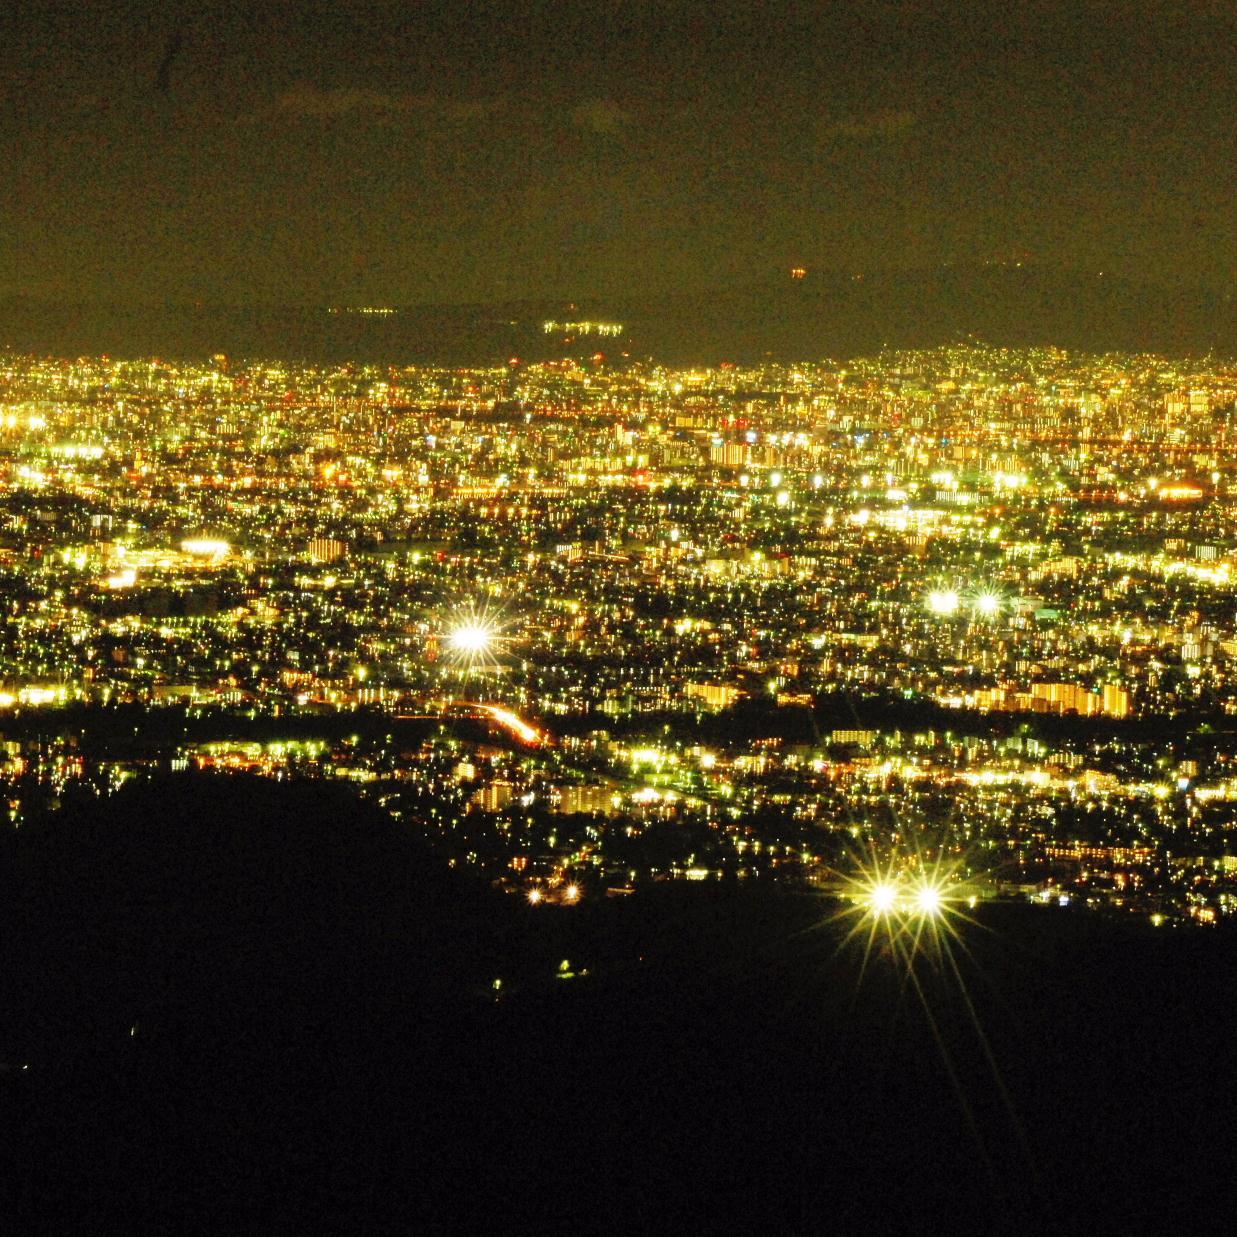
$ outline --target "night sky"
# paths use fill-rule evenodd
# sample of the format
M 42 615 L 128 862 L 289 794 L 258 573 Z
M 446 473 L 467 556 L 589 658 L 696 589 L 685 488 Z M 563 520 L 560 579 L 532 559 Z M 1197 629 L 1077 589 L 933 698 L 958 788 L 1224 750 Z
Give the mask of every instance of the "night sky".
M 572 295 L 652 296 L 759 280 L 793 264 L 845 272 L 981 261 L 1024 252 L 1040 262 L 1222 290 L 1237 274 L 1233 203 L 1237 7 L 1230 3 L 970 4 L 496 3 L 202 3 L 46 5 L 7 5 L 0 21 L 0 160 L 0 294 L 127 301 L 410 303 Z

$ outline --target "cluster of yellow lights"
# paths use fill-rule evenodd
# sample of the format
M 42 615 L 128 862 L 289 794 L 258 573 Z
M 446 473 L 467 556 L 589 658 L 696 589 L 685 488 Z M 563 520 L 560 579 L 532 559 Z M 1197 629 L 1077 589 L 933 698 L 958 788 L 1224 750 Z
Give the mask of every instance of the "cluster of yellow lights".
M 231 549 L 230 543 L 224 540 L 209 538 L 187 538 L 180 543 L 181 550 L 185 553 L 196 557 L 213 558 L 222 558 L 227 556 Z
M 543 330 L 547 335 L 560 332 L 579 335 L 596 335 L 606 337 L 619 336 L 625 328 L 622 323 L 598 321 L 568 321 L 549 320 L 542 322 Z
M 26 428 L 33 430 L 46 428 L 46 419 L 41 415 L 37 414 L 24 418 L 12 413 L 7 413 L 0 424 L 6 429 Z
M 104 448 L 98 445 L 66 443 L 53 446 L 51 450 L 53 455 L 66 459 L 76 459 L 99 460 L 104 456 Z
M 0 690 L 0 708 L 9 708 L 15 705 L 24 705 L 39 706 L 52 703 L 63 704 L 67 696 L 67 689 L 63 686 L 25 686 L 14 691 Z
M 934 589 L 927 595 L 927 606 L 930 612 L 937 615 L 946 616 L 952 615 L 958 610 L 961 600 L 959 593 L 952 589 Z

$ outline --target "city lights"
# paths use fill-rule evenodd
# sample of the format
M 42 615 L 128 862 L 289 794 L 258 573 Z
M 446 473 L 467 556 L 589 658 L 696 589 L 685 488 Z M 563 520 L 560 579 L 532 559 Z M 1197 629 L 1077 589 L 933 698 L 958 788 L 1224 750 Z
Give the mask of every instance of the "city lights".
M 72 710 L 123 705 L 156 734 L 165 709 L 210 714 L 230 739 L 148 749 L 185 766 L 347 780 L 426 832 L 452 863 L 477 869 L 505 889 L 564 905 L 593 887 L 632 889 L 649 880 L 828 883 L 838 841 L 826 823 L 854 819 L 853 846 L 898 857 L 862 865 L 842 897 L 874 944 L 903 955 L 937 947 L 995 888 L 964 885 L 950 855 L 927 861 L 906 841 L 946 816 L 986 863 L 1037 872 L 1080 860 L 1072 878 L 1004 885 L 999 896 L 1108 912 L 1132 905 L 1169 923 L 1207 924 L 1237 902 L 1237 871 L 1167 847 L 1170 836 L 1213 837 L 1237 796 L 1218 720 L 1237 711 L 1234 615 L 1221 604 L 1237 573 L 1237 556 L 1216 498 L 1232 489 L 1232 371 L 1222 363 L 960 346 L 834 362 L 678 367 L 631 359 L 608 368 L 566 357 L 490 367 L 309 366 L 276 361 L 193 364 L 9 356 L 0 426 L 11 467 L 0 480 L 7 607 L 0 676 L 4 714 L 53 737 L 32 753 L 17 733 L 0 771 L 13 824 L 81 781 L 112 787 L 146 768 L 130 751 L 75 746 Z M 558 313 L 544 343 L 600 318 Z M 321 727 L 312 751 L 280 728 Z M 1185 752 L 1156 718 L 1200 736 Z
M 1237 3 L 977 4 L 160 3 L 7 4 L 0 41 L 4 176 L 0 302 L 0 1093 L 6 1232 L 519 1231 L 1198 1234 L 1228 1231 L 1237 1063 L 1237 247 L 1232 138 L 1237 128 Z
M 227 556 L 231 550 L 231 544 L 224 540 L 212 538 L 191 538 L 181 541 L 180 547 L 184 553 L 197 557 L 219 559 Z
M 600 321 L 569 321 L 547 320 L 542 323 L 543 332 L 547 334 L 561 333 L 571 335 L 610 337 L 617 337 L 623 333 L 624 327 L 623 323 Z

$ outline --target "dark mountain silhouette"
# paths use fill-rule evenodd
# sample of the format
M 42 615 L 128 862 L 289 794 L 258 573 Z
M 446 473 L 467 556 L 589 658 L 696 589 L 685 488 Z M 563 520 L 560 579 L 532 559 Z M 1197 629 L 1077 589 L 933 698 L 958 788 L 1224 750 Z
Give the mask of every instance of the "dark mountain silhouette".
M 1082 1225 L 1163 1232 L 1230 1214 L 1235 1156 L 1228 1128 L 1237 1087 L 1231 935 L 1116 925 L 1088 913 L 982 905 L 951 965 L 925 964 L 907 981 L 879 941 L 868 959 L 823 898 L 773 889 L 659 886 L 633 897 L 538 911 L 436 865 L 408 825 L 392 821 L 339 785 L 192 775 L 125 787 L 109 802 L 77 804 L 0 837 L 0 1221 L 6 1231 L 139 1233 L 837 1231 L 1073 1231 Z M 490 977 L 511 976 L 511 996 L 496 1001 Z
M 798 281 L 780 277 L 698 294 L 509 302 L 490 305 L 400 305 L 389 317 L 346 312 L 347 307 L 240 307 L 171 304 L 146 306 L 56 303 L 18 295 L 0 301 L 0 348 L 58 355 L 103 354 L 197 360 L 218 353 L 314 362 L 502 364 L 515 355 L 526 361 L 601 351 L 611 360 L 651 357 L 668 363 L 799 361 L 849 357 L 886 348 L 925 347 L 974 339 L 1002 346 L 1050 345 L 1090 351 L 1145 350 L 1173 354 L 1237 352 L 1237 309 L 1231 294 L 1196 288 L 1164 288 L 1096 272 L 1080 272 L 1034 264 L 994 263 L 863 274 L 811 273 Z M 618 339 L 542 330 L 545 320 L 568 322 L 592 318 L 622 321 L 626 329 Z
M 266 779 L 192 774 L 127 786 L 109 800 L 82 802 L 15 830 L 0 841 L 5 963 L 0 980 L 0 1035 L 14 1052 L 56 1052 L 75 1036 L 110 1038 L 130 1031 L 165 1038 L 238 1035 L 257 1018 L 277 1027 L 292 1017 L 300 1029 L 319 1025 L 321 1010 L 354 992 L 376 1001 L 396 985 L 401 994 L 456 993 L 498 952 L 506 901 L 447 870 L 409 830 L 339 786 L 305 783 L 283 786 Z M 17 1009 L 18 1024 L 3 1023 Z

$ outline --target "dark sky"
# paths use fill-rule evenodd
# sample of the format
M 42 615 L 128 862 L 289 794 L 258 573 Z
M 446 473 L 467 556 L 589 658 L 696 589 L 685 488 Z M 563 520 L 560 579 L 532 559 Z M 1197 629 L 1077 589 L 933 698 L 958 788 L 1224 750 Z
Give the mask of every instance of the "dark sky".
M 453 301 L 542 295 L 653 294 L 763 278 L 791 264 L 854 270 L 980 260 L 1019 250 L 1056 263 L 1221 288 L 1237 275 L 1234 217 L 1237 4 L 1206 3 L 773 4 L 446 0 L 440 3 L 99 3 L 61 5 L 6 3 L 0 23 L 0 291 L 85 299 L 248 301 Z

